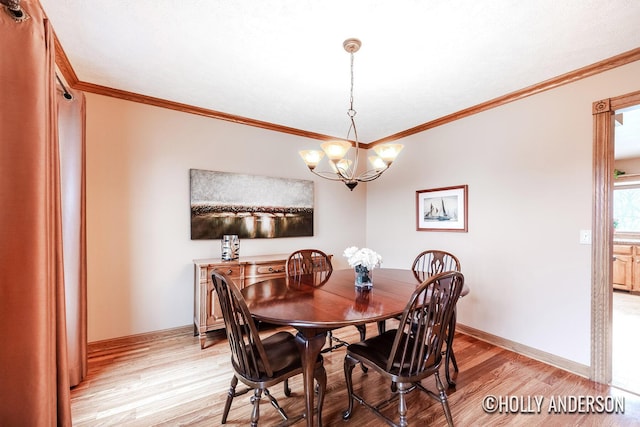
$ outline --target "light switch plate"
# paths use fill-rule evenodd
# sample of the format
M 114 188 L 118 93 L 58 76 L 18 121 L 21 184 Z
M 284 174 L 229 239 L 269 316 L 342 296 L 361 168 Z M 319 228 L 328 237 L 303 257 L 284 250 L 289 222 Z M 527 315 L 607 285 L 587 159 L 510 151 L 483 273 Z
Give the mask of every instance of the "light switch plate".
M 580 238 L 579 240 L 580 244 L 587 244 L 587 245 L 592 243 L 592 234 L 591 230 L 580 230 Z

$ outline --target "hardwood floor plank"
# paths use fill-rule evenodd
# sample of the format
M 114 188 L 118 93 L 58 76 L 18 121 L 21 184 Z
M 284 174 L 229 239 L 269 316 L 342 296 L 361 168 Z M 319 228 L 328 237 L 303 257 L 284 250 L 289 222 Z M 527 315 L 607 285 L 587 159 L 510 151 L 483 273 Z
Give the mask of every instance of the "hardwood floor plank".
M 207 340 L 208 346 L 201 351 L 198 338 L 193 336 L 191 326 L 152 334 L 90 344 L 88 377 L 71 391 L 74 426 L 118 426 L 137 427 L 160 426 L 219 426 L 232 374 L 228 345 L 222 332 L 211 333 Z M 459 426 L 631 426 L 640 424 L 640 397 L 622 390 L 594 383 L 581 377 L 462 334 L 457 334 L 454 345 L 455 353 L 460 369 L 456 388 L 447 391 L 454 422 Z M 347 405 L 343 368 L 344 348 L 324 354 L 328 380 L 323 419 L 325 426 L 379 426 L 385 424 L 366 408 L 357 403 L 350 421 L 342 421 L 342 413 Z M 624 398 L 624 414 L 569 413 L 565 414 L 549 413 L 549 403 L 553 398 L 561 399 L 570 396 Z M 440 403 L 415 390 L 408 397 L 409 425 L 445 425 L 446 421 Z M 357 366 L 353 373 L 354 388 L 375 401 L 388 397 L 389 387 L 381 381 L 381 377 L 371 370 L 366 374 Z M 284 396 L 282 384 L 269 390 L 291 417 L 304 412 L 302 379 L 299 375 L 291 380 L 292 397 Z M 252 412 L 249 393 L 235 398 L 228 419 L 227 426 L 247 426 Z M 483 411 L 483 402 L 489 396 L 505 399 L 522 399 L 514 412 L 506 405 L 501 412 L 490 413 Z M 260 425 L 267 426 L 277 424 L 282 419 L 264 397 L 260 407 Z M 346 341 L 358 340 L 356 328 L 343 328 L 334 333 Z M 537 397 L 543 399 L 540 412 L 527 413 L 526 399 Z M 434 379 L 423 381 L 426 387 L 436 391 Z M 386 411 L 396 419 L 396 407 L 392 404 Z M 372 336 L 377 333 L 375 325 L 369 325 L 367 335 Z M 268 335 L 279 329 L 263 330 Z

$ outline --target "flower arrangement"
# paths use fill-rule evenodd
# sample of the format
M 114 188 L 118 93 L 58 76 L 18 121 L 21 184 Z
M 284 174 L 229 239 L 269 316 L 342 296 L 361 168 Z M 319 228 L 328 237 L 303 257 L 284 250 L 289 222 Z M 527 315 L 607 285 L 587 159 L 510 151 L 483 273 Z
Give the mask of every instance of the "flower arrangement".
M 378 265 L 382 262 L 382 258 L 379 254 L 372 250 L 367 248 L 360 248 L 353 246 L 345 249 L 343 254 L 347 259 L 350 266 L 353 267 L 362 266 L 368 270 L 372 270 Z

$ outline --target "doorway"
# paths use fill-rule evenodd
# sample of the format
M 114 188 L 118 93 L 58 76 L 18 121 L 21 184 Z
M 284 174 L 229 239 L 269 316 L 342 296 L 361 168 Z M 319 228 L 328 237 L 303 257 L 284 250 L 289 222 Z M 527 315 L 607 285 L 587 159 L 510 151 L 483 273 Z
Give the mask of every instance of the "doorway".
M 640 105 L 640 91 L 629 94 L 597 101 L 593 103 L 594 131 L 593 156 L 594 156 L 593 179 L 594 191 L 593 216 L 592 277 L 591 356 L 590 379 L 601 383 L 610 384 L 612 379 L 613 303 L 612 281 L 613 277 L 613 241 L 614 233 L 613 220 L 614 152 L 615 111 Z
M 613 289 L 612 302 L 612 385 L 640 395 L 640 369 L 636 361 L 640 349 L 635 338 L 640 326 L 640 104 L 616 110 L 613 115 L 614 165 L 613 210 L 613 244 L 612 285 Z

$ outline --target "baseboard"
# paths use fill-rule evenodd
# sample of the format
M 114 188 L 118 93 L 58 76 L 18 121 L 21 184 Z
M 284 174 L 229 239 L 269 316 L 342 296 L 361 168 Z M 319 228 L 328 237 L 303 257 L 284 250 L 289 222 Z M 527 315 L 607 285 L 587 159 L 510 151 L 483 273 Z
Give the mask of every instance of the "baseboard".
M 456 326 L 456 333 L 462 333 L 502 348 L 507 349 L 528 357 L 586 378 L 589 378 L 590 367 L 540 350 L 494 335 L 485 332 L 459 323 Z
M 186 325 L 184 326 L 156 331 L 109 339 L 91 342 L 88 343 L 88 347 L 87 349 L 89 353 L 103 350 L 107 348 L 112 348 L 121 346 L 153 341 L 158 339 L 167 338 L 178 335 L 183 336 L 189 334 L 193 335 L 194 328 L 193 325 Z

